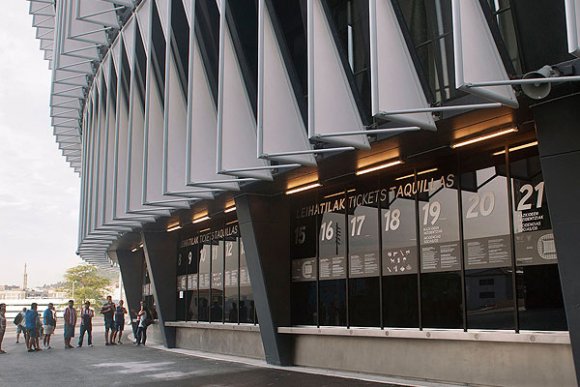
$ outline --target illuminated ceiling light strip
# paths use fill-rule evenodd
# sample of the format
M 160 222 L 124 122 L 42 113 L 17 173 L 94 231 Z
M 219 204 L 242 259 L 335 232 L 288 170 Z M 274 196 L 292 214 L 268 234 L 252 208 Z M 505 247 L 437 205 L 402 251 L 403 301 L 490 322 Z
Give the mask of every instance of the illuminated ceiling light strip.
M 319 182 L 297 187 L 286 191 L 286 195 L 288 195 L 304 191 L 318 187 L 322 186 L 321 185 Z
M 345 194 L 345 191 L 341 191 L 336 193 L 323 196 L 324 199 L 327 199 L 343 195 Z
M 196 219 L 195 218 L 192 222 L 193 224 L 200 223 L 204 221 L 208 220 L 211 218 L 207 215 L 204 216 L 200 218 Z
M 519 150 L 524 149 L 538 145 L 538 141 L 534 141 L 529 143 L 524 144 L 514 147 L 508 149 L 508 152 L 511 152 Z M 503 150 L 493 153 L 494 156 L 505 154 L 505 150 Z
M 395 160 L 386 163 L 367 168 L 359 170 L 356 173 L 357 176 L 360 175 L 372 172 L 383 169 L 402 164 L 404 162 L 401 160 Z
M 234 204 L 234 206 L 226 208 L 224 211 L 224 213 L 229 213 L 237 210 L 237 208 Z
M 143 248 L 144 244 L 142 243 L 140 243 L 139 246 L 139 248 Z
M 422 175 L 427 173 L 434 172 L 438 170 L 438 168 L 434 168 L 426 170 L 425 170 L 418 172 L 417 171 L 417 175 Z M 414 174 L 410 174 L 400 177 L 396 178 L 395 180 L 402 180 L 410 177 L 414 177 Z
M 169 232 L 170 232 L 181 229 L 182 228 L 180 224 L 179 223 L 174 225 L 173 225 L 169 227 L 168 227 L 166 231 Z
M 483 141 L 497 137 L 511 133 L 517 132 L 519 130 L 516 128 L 509 128 L 485 135 L 469 139 L 470 140 L 461 141 L 454 144 L 451 144 L 451 148 L 455 149 L 461 147 L 475 143 Z
M 137 247 L 134 248 L 130 251 L 133 252 L 133 253 L 139 250 L 139 248 Z

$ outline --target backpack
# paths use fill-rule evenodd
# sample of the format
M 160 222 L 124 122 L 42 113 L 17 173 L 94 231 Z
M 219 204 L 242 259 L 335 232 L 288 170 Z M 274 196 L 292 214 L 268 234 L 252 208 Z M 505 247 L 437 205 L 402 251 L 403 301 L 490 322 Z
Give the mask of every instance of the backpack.
M 13 322 L 15 325 L 19 325 L 22 321 L 23 319 L 23 315 L 22 313 L 18 313 L 14 319 Z

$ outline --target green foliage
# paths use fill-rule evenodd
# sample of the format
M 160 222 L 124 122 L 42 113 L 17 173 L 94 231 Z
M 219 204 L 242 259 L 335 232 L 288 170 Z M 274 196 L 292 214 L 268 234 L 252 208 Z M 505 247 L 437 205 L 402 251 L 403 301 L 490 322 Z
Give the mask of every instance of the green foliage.
M 98 270 L 94 265 L 82 264 L 67 270 L 65 274 L 66 285 L 66 289 L 68 296 L 75 301 L 75 306 L 80 307 L 86 300 L 90 301 L 93 307 L 100 307 L 101 302 L 104 298 L 105 288 L 110 285 L 110 280 L 99 275 Z

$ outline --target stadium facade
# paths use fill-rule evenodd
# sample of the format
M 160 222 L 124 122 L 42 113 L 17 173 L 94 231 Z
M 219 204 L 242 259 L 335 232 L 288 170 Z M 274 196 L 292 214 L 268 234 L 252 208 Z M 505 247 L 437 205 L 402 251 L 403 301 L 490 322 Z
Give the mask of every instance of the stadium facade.
M 157 312 L 154 337 L 165 345 L 263 359 L 271 364 L 294 365 L 480 385 L 576 385 L 580 371 L 580 178 L 580 63 L 580 1 L 564 0 L 29 0 L 33 23 L 52 72 L 51 111 L 54 135 L 68 163 L 81 176 L 81 198 L 78 254 L 89 263 L 120 266 L 131 313 L 143 298 Z

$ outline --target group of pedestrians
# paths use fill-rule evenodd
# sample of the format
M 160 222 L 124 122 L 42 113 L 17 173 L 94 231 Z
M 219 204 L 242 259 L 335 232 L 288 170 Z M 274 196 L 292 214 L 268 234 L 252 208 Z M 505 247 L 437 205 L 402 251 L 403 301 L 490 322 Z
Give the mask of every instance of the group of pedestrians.
M 122 344 L 122 339 L 125 323 L 125 316 L 127 313 L 123 300 L 119 301 L 119 305 L 114 304 L 111 296 L 108 296 L 106 302 L 101 309 L 101 313 L 104 317 L 105 329 L 105 345 L 111 345 Z M 86 301 L 79 314 L 80 320 L 80 331 L 78 339 L 77 347 L 83 347 L 85 334 L 87 335 L 87 345 L 93 348 L 92 338 L 93 318 L 95 317 L 95 313 L 91 306 L 90 302 Z M 75 330 L 77 322 L 77 312 L 74 306 L 74 301 L 70 299 L 68 307 L 64 310 L 64 327 L 65 349 L 73 348 L 71 341 L 75 334 Z
M 57 321 L 56 311 L 54 306 L 51 302 L 41 316 L 38 311 L 38 303 L 32 303 L 30 309 L 25 308 L 15 317 L 14 322 L 17 326 L 17 333 L 16 342 L 20 343 L 20 335 L 23 334 L 28 352 L 43 351 L 40 347 L 40 337 L 43 337 L 43 345 L 45 349 L 52 349 L 50 345 L 51 337 L 54 333 Z M 80 311 L 76 311 L 73 300 L 69 300 L 68 305 L 63 312 L 65 349 L 74 348 L 71 342 L 75 336 L 75 331 L 78 320 L 80 320 L 80 332 L 78 338 L 77 347 L 82 347 L 84 343 L 84 338 L 87 334 L 87 346 L 93 347 L 92 337 L 93 319 L 96 313 L 91 307 L 91 303 L 86 301 Z M 121 344 L 125 325 L 125 316 L 127 312 L 122 299 L 117 306 L 112 300 L 112 296 L 108 296 L 106 302 L 99 312 L 104 316 L 105 330 L 105 342 L 106 346 Z M 137 320 L 132 326 L 136 345 L 145 345 L 147 336 L 146 331 L 152 320 L 151 314 L 142 301 L 137 315 Z M 6 319 L 6 304 L 0 303 L 0 354 L 6 353 L 2 348 L 2 343 L 7 326 Z

